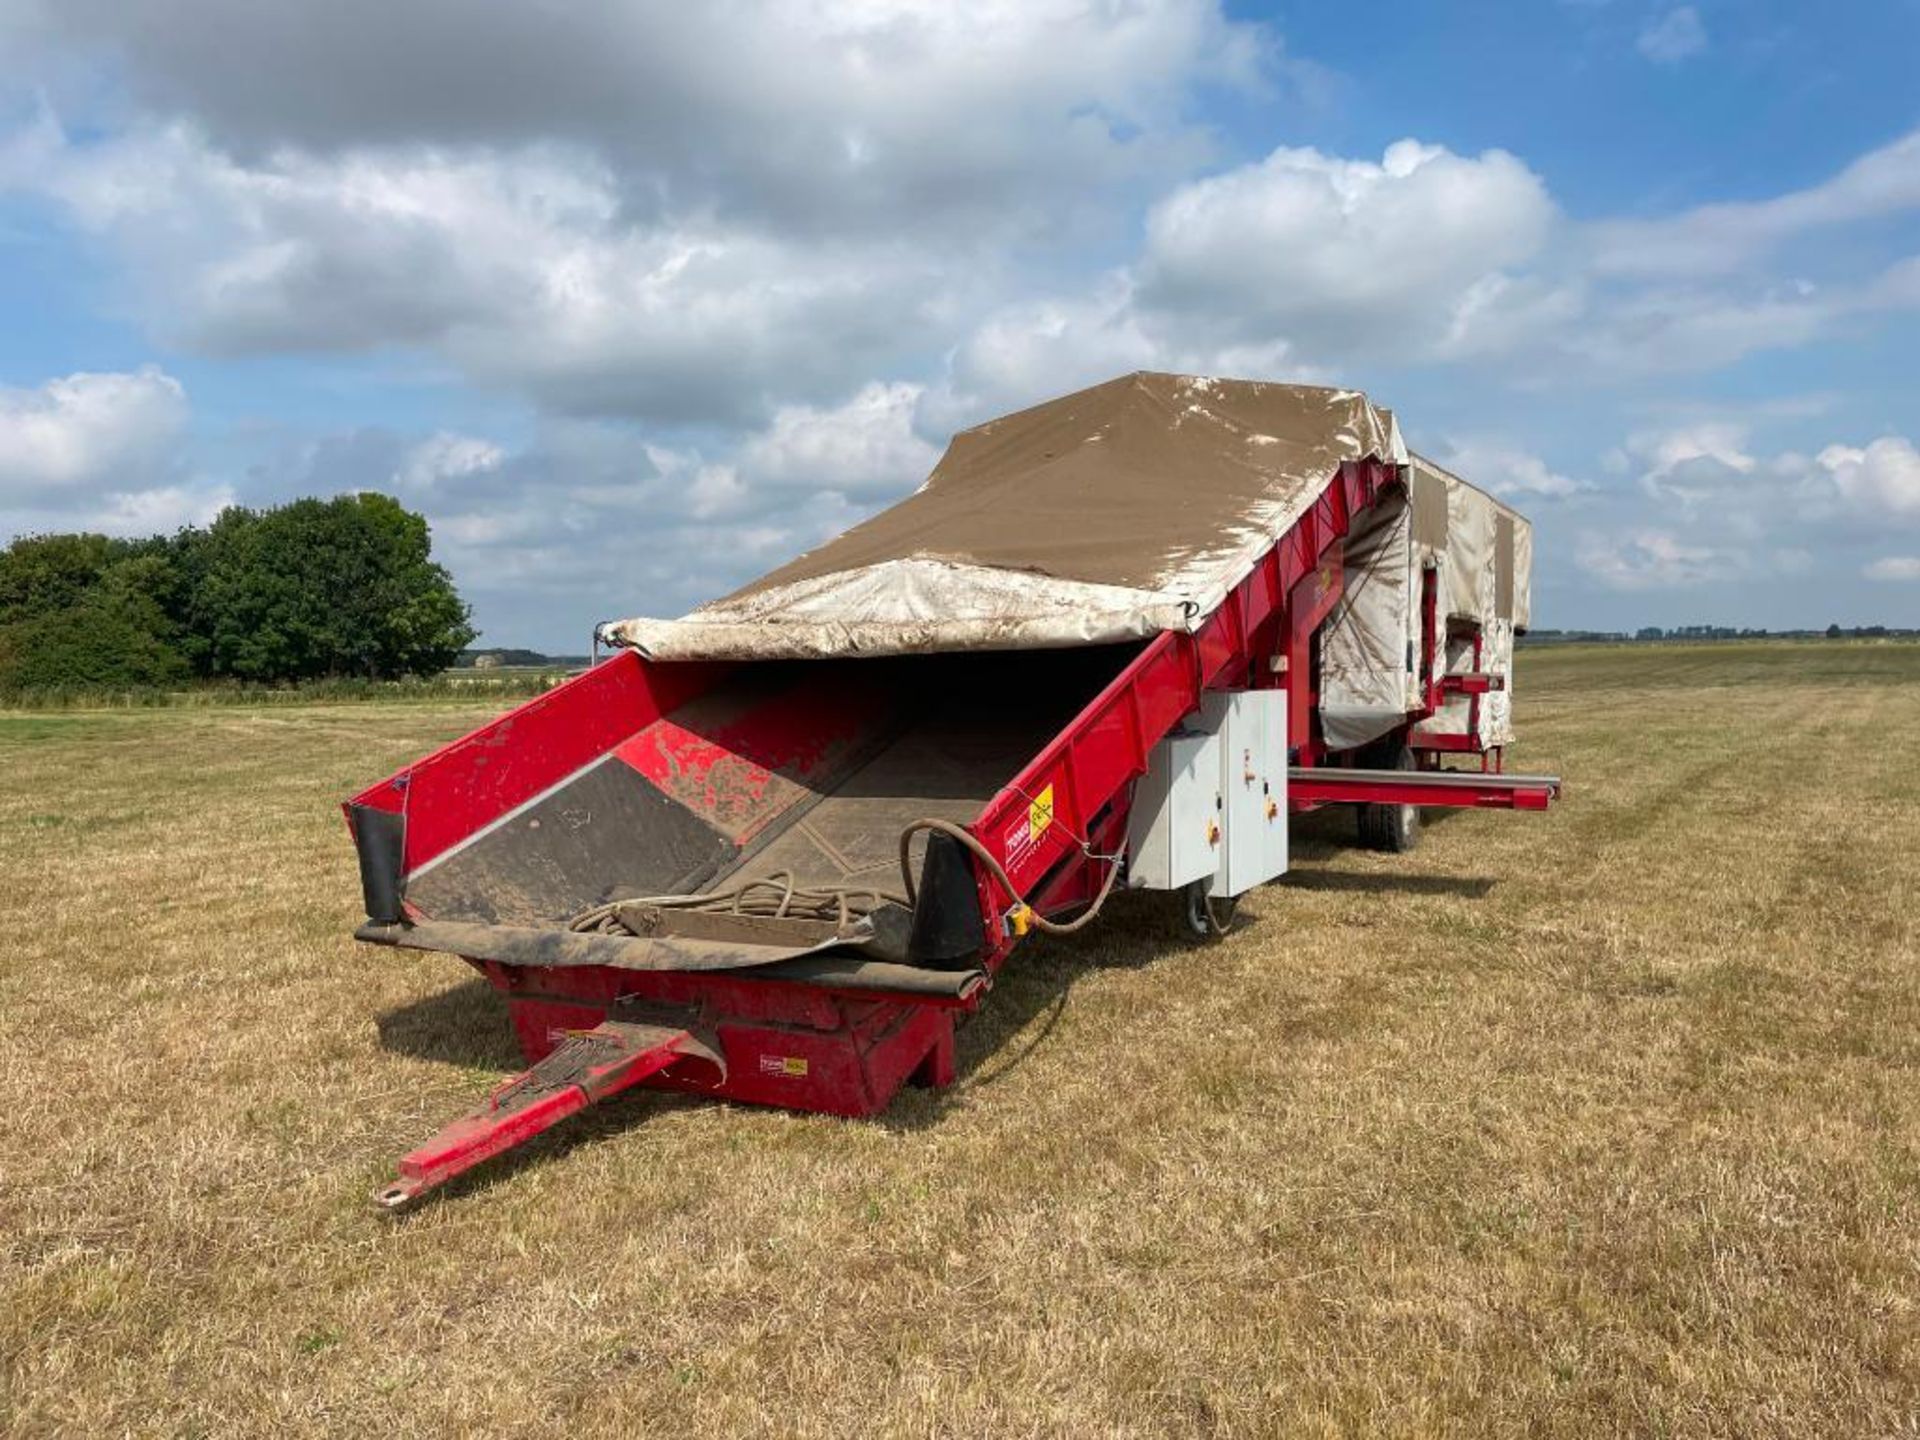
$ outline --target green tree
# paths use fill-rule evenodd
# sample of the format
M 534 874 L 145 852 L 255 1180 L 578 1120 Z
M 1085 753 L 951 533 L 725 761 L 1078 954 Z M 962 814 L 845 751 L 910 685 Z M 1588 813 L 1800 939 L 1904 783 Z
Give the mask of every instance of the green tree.
M 203 674 L 266 681 L 346 676 L 377 678 L 436 673 L 448 667 L 475 633 L 448 573 L 430 558 L 430 536 L 425 519 L 384 495 L 366 493 L 323 501 L 308 499 L 260 512 L 232 508 L 222 514 L 201 538 L 183 540 L 175 562 L 190 579 L 189 654 Z
M 165 551 L 97 536 L 33 537 L 0 554 L 0 688 L 135 688 L 178 684 L 189 676 L 189 666 L 176 644 L 177 628 L 166 603 L 174 591 L 174 578 Z M 91 584 L 81 583 L 92 566 Z
M 389 497 L 371 494 L 307 500 L 261 511 L 231 507 L 206 529 L 188 528 L 173 536 L 126 541 L 88 533 L 24 537 L 0 552 L 0 689 L 160 686 L 197 676 L 274 682 L 332 676 L 387 678 L 445 670 L 474 636 L 465 607 L 444 568 L 432 561 L 427 522 Z

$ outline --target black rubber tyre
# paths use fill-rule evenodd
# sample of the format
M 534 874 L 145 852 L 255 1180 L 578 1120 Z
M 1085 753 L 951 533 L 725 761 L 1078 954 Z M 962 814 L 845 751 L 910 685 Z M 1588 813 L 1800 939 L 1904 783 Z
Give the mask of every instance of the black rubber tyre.
M 1237 909 L 1238 896 L 1215 900 L 1208 895 L 1207 881 L 1195 881 L 1183 887 L 1180 893 L 1182 918 L 1187 932 L 1197 940 L 1210 942 L 1227 933 L 1232 926 Z
M 1357 807 L 1356 823 L 1360 843 L 1366 847 L 1392 853 L 1407 853 L 1418 847 L 1421 830 L 1420 808 L 1413 805 L 1366 804 Z M 1414 770 L 1416 763 L 1411 749 L 1401 744 L 1384 752 L 1376 752 L 1367 758 L 1368 768 Z

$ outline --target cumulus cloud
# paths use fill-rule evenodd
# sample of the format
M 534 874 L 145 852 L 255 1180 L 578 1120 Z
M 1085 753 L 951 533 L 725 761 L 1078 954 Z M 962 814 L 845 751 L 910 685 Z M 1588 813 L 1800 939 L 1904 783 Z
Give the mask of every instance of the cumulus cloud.
M 392 474 L 392 482 L 404 489 L 421 489 L 498 470 L 506 459 L 506 452 L 496 443 L 482 438 L 442 431 L 410 447 Z
M 1637 471 L 1639 488 L 1652 498 L 1692 508 L 1710 505 L 1788 524 L 1845 520 L 1853 527 L 1899 525 L 1920 519 L 1920 454 L 1905 436 L 1883 436 L 1864 445 L 1832 444 L 1811 455 L 1789 450 L 1767 455 L 1754 454 L 1744 423 L 1707 421 L 1665 430 L 1636 432 L 1614 456 L 1615 469 Z
M 1704 51 L 1709 43 L 1705 24 L 1693 6 L 1679 6 L 1649 21 L 1638 34 L 1636 44 L 1641 54 L 1656 64 L 1673 65 Z
M 1583 569 L 1608 588 L 1627 591 L 1685 588 L 1731 578 L 1741 570 L 1740 557 L 1732 551 L 1690 542 L 1669 530 L 1643 528 L 1621 536 L 1590 535 L 1582 539 L 1575 555 Z
M 1548 500 L 1562 500 L 1593 488 L 1588 482 L 1555 471 L 1540 456 L 1507 441 L 1482 437 L 1471 437 L 1450 441 L 1438 455 L 1443 464 L 1495 494 L 1510 499 L 1530 498 Z
M 223 481 L 166 485 L 141 491 L 108 493 L 102 505 L 83 511 L 76 522 L 83 528 L 117 536 L 140 537 L 171 533 L 189 525 L 205 525 L 237 500 L 234 488 Z
M 1792 349 L 1920 306 L 1920 256 L 1863 275 L 1858 263 L 1827 279 L 1771 274 L 1754 265 L 1781 244 L 1817 229 L 1920 209 L 1920 131 L 1862 157 L 1826 182 L 1762 201 L 1705 206 L 1654 220 L 1572 222 L 1563 215 L 1539 175 L 1505 151 L 1469 156 L 1410 140 L 1395 143 L 1377 163 L 1282 147 L 1262 160 L 1178 187 L 1150 209 L 1140 256 L 1079 294 L 1028 300 L 992 315 L 955 353 L 958 390 L 994 394 L 993 373 L 1016 377 L 1056 361 L 1068 376 L 1088 374 L 1090 361 L 1196 369 L 1225 356 L 1256 374 L 1356 376 L 1381 364 L 1471 364 L 1532 386 L 1710 370 L 1766 350 Z
M 323 158 L 286 151 L 246 166 L 210 148 L 187 126 L 83 146 L 54 131 L 14 151 L 15 184 L 31 184 L 63 201 L 79 224 L 116 244 L 128 258 L 160 327 L 184 343 L 220 354 L 435 346 L 476 379 L 518 387 L 559 412 L 638 415 L 672 421 L 750 418 L 769 394 L 825 395 L 905 355 L 924 299 L 943 288 L 938 259 L 882 240 L 868 247 L 802 246 L 697 219 L 652 225 L 629 222 L 610 174 L 593 159 L 550 149 L 459 155 L 423 149 Z
M 1439 348 L 1468 341 L 1475 317 L 1515 303 L 1501 283 L 1506 271 L 1538 256 L 1557 217 L 1544 183 L 1518 158 L 1497 149 L 1474 157 L 1406 139 L 1389 147 L 1379 162 L 1328 157 L 1315 150 L 1280 148 L 1264 160 L 1179 188 L 1151 209 L 1139 272 L 1138 304 L 1147 314 L 1179 315 L 1237 343 L 1278 333 L 1315 354 L 1364 352 L 1389 347 Z
M 1920 454 L 1908 438 L 1888 435 L 1859 448 L 1842 445 L 1828 446 L 1816 458 L 1843 500 L 1865 515 L 1878 515 L 1891 522 L 1920 519 Z
M 82 493 L 103 488 L 127 489 L 160 473 L 173 458 L 173 446 L 185 425 L 188 407 L 183 387 L 172 377 L 151 366 L 134 373 L 76 373 L 33 388 L 0 388 L 0 500 L 40 499 L 56 492 Z
M 949 391 L 959 397 L 1028 399 L 1070 383 L 1141 367 L 1230 371 L 1279 378 L 1358 378 L 1382 365 L 1470 364 L 1530 386 L 1708 370 L 1758 352 L 1800 346 L 1920 304 L 1920 259 L 1901 260 L 1866 278 L 1851 272 L 1827 282 L 1744 273 L 1741 260 L 1817 225 L 1920 207 L 1920 133 L 1868 155 L 1822 185 L 1754 204 L 1704 207 L 1657 221 L 1575 223 L 1565 218 L 1540 177 L 1506 151 L 1470 156 L 1411 140 L 1395 143 L 1376 163 L 1291 148 L 1176 188 L 1149 209 L 1141 253 L 1078 291 L 1021 300 L 994 310 L 951 352 Z
M 81 372 L 49 380 L 36 387 L 0 388 L 0 537 L 52 530 L 81 530 L 131 536 L 167 533 L 187 524 L 204 523 L 235 500 L 232 485 L 190 475 L 183 460 L 182 445 L 189 417 L 187 394 L 178 380 L 153 366 L 132 372 Z
M 852 399 L 836 407 L 786 406 L 776 411 L 768 428 L 747 440 L 740 457 L 741 468 L 756 481 L 847 494 L 898 494 L 910 489 L 931 470 L 940 453 L 915 431 L 915 412 L 924 387 L 916 384 L 873 382 L 862 388 Z
M 404 498 L 430 522 L 436 558 L 449 567 L 486 637 L 495 644 L 584 645 L 593 622 L 630 613 L 676 615 L 842 530 L 892 498 L 889 492 L 852 497 L 814 487 L 796 472 L 792 485 L 744 480 L 745 445 L 717 435 L 709 447 L 660 445 L 645 428 L 623 422 L 549 419 L 525 444 L 509 445 L 481 435 L 448 431 L 415 437 L 376 427 L 343 433 L 294 447 L 254 479 L 247 503 L 275 503 L 296 495 L 338 493 L 405 482 Z M 904 493 L 924 474 L 924 465 L 895 482 Z
M 1154 177 L 1195 159 L 1201 139 L 1181 118 L 1196 85 L 1254 85 L 1266 73 L 1274 42 L 1257 26 L 1228 20 L 1216 0 L 1138 0 L 1121 6 L 1072 0 L 993 0 L 956 7 L 913 0 L 779 0 L 749 8 L 639 0 L 575 7 L 472 6 L 456 0 L 347 0 L 320 6 L 263 6 L 247 0 L 182 0 L 164 7 L 126 6 L 107 0 L 27 0 L 47 41 L 108 56 L 150 111 L 197 116 L 217 148 L 251 161 L 287 148 L 324 155 L 396 145 L 514 149 L 535 138 L 593 149 L 618 176 L 624 207 L 642 214 L 704 207 L 730 221 L 817 233 L 909 228 L 949 235 L 957 224 L 1029 231 L 1059 223 L 1062 193 L 1093 198 L 1104 185 Z
M 1613 467 L 1635 477 L 1633 491 L 1601 494 L 1602 521 L 1581 532 L 1573 551 L 1579 569 L 1609 590 L 1633 593 L 1686 589 L 1724 581 L 1756 582 L 1801 576 L 1827 565 L 1835 575 L 1881 580 L 1907 579 L 1905 556 L 1862 560 L 1858 553 L 1894 532 L 1920 531 L 1920 451 L 1904 436 L 1883 436 L 1864 445 L 1832 444 L 1812 455 L 1790 450 L 1762 454 L 1739 423 L 1713 420 L 1633 435 L 1613 456 Z M 1634 518 L 1634 492 L 1661 504 L 1660 522 L 1650 525 Z
M 1889 556 L 1872 561 L 1863 567 L 1862 573 L 1865 578 L 1876 581 L 1897 582 L 1920 582 L 1920 556 Z

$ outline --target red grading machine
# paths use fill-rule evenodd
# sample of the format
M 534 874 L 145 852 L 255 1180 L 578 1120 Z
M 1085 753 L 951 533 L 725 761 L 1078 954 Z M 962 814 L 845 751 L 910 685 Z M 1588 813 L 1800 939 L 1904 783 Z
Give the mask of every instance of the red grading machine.
M 1218 929 L 1245 879 L 1224 888 L 1211 872 L 1239 830 L 1268 828 L 1252 864 L 1255 879 L 1284 868 L 1287 815 L 1332 804 L 1357 805 L 1394 849 L 1412 834 L 1388 822 L 1436 805 L 1544 810 L 1559 792 L 1557 779 L 1501 773 L 1499 751 L 1453 735 L 1422 746 L 1417 727 L 1456 695 L 1480 695 L 1501 680 L 1416 659 L 1422 702 L 1380 746 L 1330 752 L 1317 716 L 1315 637 L 1350 585 L 1342 545 L 1357 520 L 1409 481 L 1407 464 L 1370 456 L 1347 460 L 1217 606 L 1187 629 L 1081 648 L 755 661 L 659 661 L 628 648 L 354 796 L 344 807 L 358 849 L 367 914 L 360 940 L 460 955 L 505 996 L 529 1068 L 405 1159 L 375 1201 L 393 1209 L 590 1104 L 636 1085 L 859 1118 L 882 1110 L 906 1081 L 940 1087 L 953 1080 L 955 1018 L 982 1005 L 1024 934 L 1085 916 L 1117 882 L 1183 888 L 1195 931 Z M 757 894 L 760 904 L 683 909 L 636 899 L 613 925 L 580 925 L 577 916 L 618 911 L 620 898 L 714 893 Z M 783 915 L 780 897 L 800 884 L 856 898 L 838 914 Z M 1445 653 L 1429 585 L 1420 658 Z M 1479 749 L 1477 770 L 1441 769 L 1442 755 Z M 1258 731 L 1248 743 L 1219 721 L 1224 708 Z M 1182 772 L 1199 818 L 1177 814 Z

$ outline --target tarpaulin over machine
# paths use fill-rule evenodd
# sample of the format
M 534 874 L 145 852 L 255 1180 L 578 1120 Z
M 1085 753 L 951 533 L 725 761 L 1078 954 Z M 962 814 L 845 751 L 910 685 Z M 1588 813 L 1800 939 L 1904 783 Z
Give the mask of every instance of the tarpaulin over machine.
M 1342 462 L 1366 457 L 1402 465 L 1409 459 L 1393 416 L 1358 391 L 1139 372 L 958 433 L 925 485 L 906 500 L 733 594 L 699 608 L 680 620 L 631 619 L 601 626 L 600 638 L 662 660 L 804 658 L 1070 647 L 1113 642 L 1195 627 L 1323 492 Z
M 1405 489 L 1389 493 L 1352 530 L 1344 550 L 1349 589 L 1321 634 L 1320 716 L 1329 748 L 1354 748 L 1398 729 L 1419 705 L 1422 668 L 1436 675 L 1485 674 L 1500 677 L 1500 687 L 1476 698 L 1453 696 L 1416 728 L 1416 735 L 1475 735 L 1484 747 L 1510 744 L 1513 636 L 1529 624 L 1532 526 L 1508 506 L 1417 453 L 1411 456 Z M 1433 656 L 1420 657 L 1422 587 L 1429 571 L 1436 589 Z

